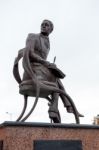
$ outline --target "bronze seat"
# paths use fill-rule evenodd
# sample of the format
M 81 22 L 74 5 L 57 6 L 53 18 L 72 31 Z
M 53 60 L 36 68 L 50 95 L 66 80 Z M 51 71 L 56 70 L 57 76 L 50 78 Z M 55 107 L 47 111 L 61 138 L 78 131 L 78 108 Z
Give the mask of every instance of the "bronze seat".
M 32 80 L 28 80 L 26 81 L 22 81 L 22 82 L 19 86 L 19 93 L 23 95 L 31 96 L 32 97 L 36 97 L 36 86 L 37 85 L 33 84 Z M 52 94 L 53 92 L 53 90 L 49 90 L 47 89 L 48 88 L 44 89 L 43 86 L 40 86 L 40 90 L 39 97 L 41 98 L 45 98 Z M 57 88 L 57 86 L 54 82 L 42 81 L 41 80 L 42 84 L 45 84 L 46 86 L 46 84 L 52 87 L 53 87 Z

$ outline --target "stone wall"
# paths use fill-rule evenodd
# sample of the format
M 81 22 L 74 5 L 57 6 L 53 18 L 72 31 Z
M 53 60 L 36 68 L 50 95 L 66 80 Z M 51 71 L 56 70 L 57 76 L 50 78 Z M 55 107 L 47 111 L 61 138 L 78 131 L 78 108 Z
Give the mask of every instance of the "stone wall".
M 3 139 L 3 150 L 34 150 L 34 141 L 37 140 L 81 140 L 82 142 L 82 144 L 83 150 L 99 150 L 99 126 L 91 125 L 85 125 L 67 124 L 58 124 L 40 123 L 31 123 L 25 122 L 27 123 L 9 122 L 4 122 L 0 127 L 0 138 L 1 142 Z

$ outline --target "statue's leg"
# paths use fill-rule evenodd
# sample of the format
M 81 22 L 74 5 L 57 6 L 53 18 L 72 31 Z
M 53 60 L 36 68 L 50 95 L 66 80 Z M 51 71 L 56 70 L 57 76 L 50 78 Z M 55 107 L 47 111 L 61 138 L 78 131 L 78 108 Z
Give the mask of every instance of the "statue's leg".
M 62 94 L 60 94 L 60 96 L 64 105 L 64 107 L 66 107 L 68 113 L 74 113 L 74 112 L 69 100 L 70 99 L 70 95 L 69 98 L 69 99 Z M 64 87 L 60 79 L 57 80 L 59 88 L 62 90 L 66 92 Z M 79 118 L 80 117 L 84 117 L 84 116 L 77 111 L 78 113 Z
M 55 123 L 60 123 L 61 121 L 61 120 L 58 108 L 58 104 L 59 94 L 58 93 L 54 93 L 50 96 L 52 96 L 52 102 L 49 108 L 49 112 L 48 110 L 49 114 L 49 116 L 53 121 Z
M 67 110 L 68 112 L 69 110 L 67 109 L 71 108 L 71 105 L 68 99 L 62 94 L 60 94 L 60 96 L 64 105 L 65 108 L 66 106 Z M 60 79 L 58 79 L 58 85 L 60 89 L 66 92 L 64 87 Z

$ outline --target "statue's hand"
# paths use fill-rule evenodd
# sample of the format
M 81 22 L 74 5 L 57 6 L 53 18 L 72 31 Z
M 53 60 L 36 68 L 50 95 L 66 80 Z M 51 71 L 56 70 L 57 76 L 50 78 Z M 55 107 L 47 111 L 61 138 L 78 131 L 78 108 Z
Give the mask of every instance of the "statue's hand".
M 43 64 L 47 67 L 49 67 L 50 63 L 49 61 L 45 61 Z
M 48 67 L 51 68 L 57 68 L 56 64 L 52 63 L 50 63 Z
M 48 61 L 47 61 L 43 64 L 49 68 L 57 68 L 56 64 L 52 63 L 51 63 Z

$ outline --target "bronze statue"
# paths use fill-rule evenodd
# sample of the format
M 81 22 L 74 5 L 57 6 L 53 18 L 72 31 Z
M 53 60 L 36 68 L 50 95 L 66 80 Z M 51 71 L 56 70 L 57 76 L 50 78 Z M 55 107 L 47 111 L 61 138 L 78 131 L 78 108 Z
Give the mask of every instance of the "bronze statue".
M 54 62 L 50 63 L 47 59 L 48 54 L 50 49 L 49 35 L 53 30 L 54 27 L 52 22 L 48 20 L 44 20 L 41 25 L 41 32 L 38 34 L 30 33 L 27 38 L 25 48 L 19 50 L 18 55 L 15 60 L 13 69 L 13 73 L 15 78 L 19 84 L 19 92 L 24 95 L 24 106 L 23 110 L 21 114 L 18 118 L 17 121 L 25 121 L 30 115 L 33 111 L 37 103 L 39 97 L 47 99 L 49 102 L 49 111 L 48 109 L 49 114 L 49 118 L 55 123 L 60 123 L 61 119 L 60 114 L 58 108 L 58 103 L 59 95 L 64 105 L 69 113 L 73 113 L 75 115 L 76 123 L 79 123 L 79 117 L 82 117 L 82 115 L 78 113 L 78 112 L 72 100 L 68 94 L 67 94 L 63 85 L 60 79 L 64 79 L 65 75 L 59 68 L 58 69 Z M 23 116 L 27 106 L 27 97 L 30 96 L 36 97 L 34 104 L 29 113 L 22 119 Z M 18 64 L 19 60 L 23 57 L 22 63 L 23 63 L 24 72 L 22 80 L 21 81 L 20 75 L 18 69 Z

